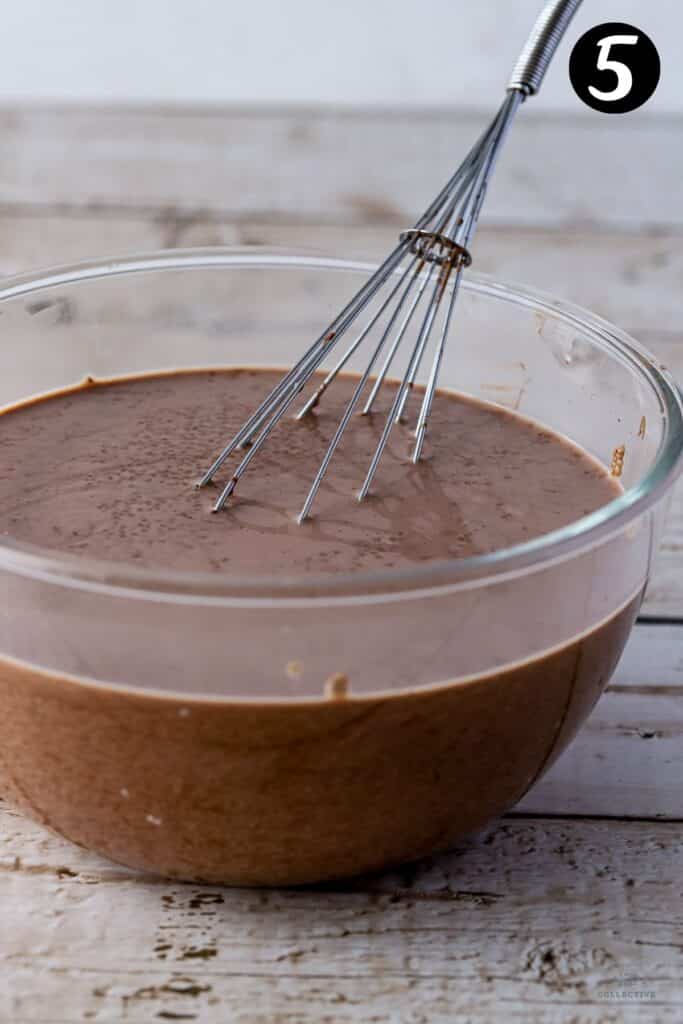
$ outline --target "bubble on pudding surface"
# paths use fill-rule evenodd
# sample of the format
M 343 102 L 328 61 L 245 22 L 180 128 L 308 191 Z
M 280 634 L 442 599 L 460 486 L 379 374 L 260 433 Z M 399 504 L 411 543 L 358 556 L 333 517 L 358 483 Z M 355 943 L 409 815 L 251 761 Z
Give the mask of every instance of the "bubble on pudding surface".
M 158 827 L 162 825 L 162 819 L 156 816 L 151 814 L 146 814 L 145 820 L 151 825 Z

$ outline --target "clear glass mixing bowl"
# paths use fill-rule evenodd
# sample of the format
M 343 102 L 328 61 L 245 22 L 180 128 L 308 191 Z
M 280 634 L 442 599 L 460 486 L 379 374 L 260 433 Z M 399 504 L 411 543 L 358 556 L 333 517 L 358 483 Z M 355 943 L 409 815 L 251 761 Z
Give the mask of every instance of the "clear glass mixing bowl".
M 623 446 L 623 494 L 609 505 L 559 531 L 493 554 L 393 571 L 305 579 L 274 577 L 255 580 L 167 571 L 153 572 L 30 548 L 4 536 L 0 538 L 0 699 L 15 731 L 0 739 L 15 787 L 4 783 L 13 798 L 55 828 L 124 861 L 182 876 L 244 881 L 310 880 L 372 867 L 430 850 L 509 806 L 566 744 L 605 685 L 624 644 L 652 567 L 668 493 L 681 467 L 683 436 L 680 392 L 666 371 L 631 338 L 595 316 L 557 300 L 467 274 L 442 369 L 442 385 L 511 407 L 575 441 L 607 466 Z M 227 849 L 213 862 L 152 851 L 140 803 L 142 838 L 104 842 L 104 809 L 121 833 L 121 792 L 133 789 L 107 777 L 106 758 L 116 760 L 116 742 L 105 729 L 120 694 L 120 712 L 130 724 L 146 700 L 161 714 L 183 702 L 211 709 L 213 728 L 238 706 L 281 717 L 325 706 L 324 681 L 339 672 L 350 680 L 349 707 L 385 705 L 404 695 L 468 691 L 492 681 L 478 711 L 452 709 L 455 724 L 467 714 L 466 738 L 454 727 L 472 784 L 491 771 L 492 749 L 530 749 L 523 765 L 502 767 L 511 780 L 465 814 L 450 808 L 454 828 L 442 827 L 438 842 L 419 814 L 377 857 L 353 857 L 348 835 L 320 861 L 269 871 L 238 866 Z M 174 251 L 58 269 L 5 281 L 0 289 L 0 405 L 75 383 L 87 376 L 111 377 L 179 367 L 290 364 L 364 281 L 372 267 L 298 252 L 245 248 Z M 574 666 L 544 719 L 530 690 L 509 717 L 509 736 L 501 741 L 495 707 L 505 711 L 505 674 L 562 651 L 621 616 L 599 666 L 582 688 Z M 201 757 L 207 740 L 179 733 L 193 718 L 176 716 L 159 740 L 158 761 L 169 758 L 190 793 L 192 769 L 176 756 L 180 747 Z M 279 825 L 285 850 L 293 829 L 324 829 L 330 823 L 290 788 L 281 795 L 301 815 Z M 367 769 L 379 774 L 404 748 L 384 749 L 384 737 L 395 736 L 389 722 L 369 743 Z M 56 703 L 65 696 L 73 703 L 86 700 L 88 715 L 61 720 Z M 87 798 L 78 784 L 85 766 L 100 779 Z M 166 791 L 148 781 L 144 803 L 156 807 Z M 49 797 L 56 759 L 61 766 L 59 788 Z M 429 733 L 411 738 L 408 728 L 404 741 L 429 746 Z M 233 806 L 220 812 L 249 830 Z M 320 749 L 309 765 L 309 778 L 322 764 Z M 330 797 L 342 822 L 342 792 Z M 212 775 L 230 789 L 217 760 Z M 535 727 L 523 727 L 525 706 Z M 127 754 L 134 767 L 140 746 Z M 259 862 L 252 845 L 248 863 Z
M 600 621 L 644 588 L 665 510 L 662 500 L 679 470 L 683 434 L 679 390 L 663 368 L 620 330 L 573 306 L 467 274 L 442 372 L 442 385 L 512 407 L 571 438 L 608 466 L 617 447 L 625 446 L 622 498 L 563 530 L 494 554 L 394 571 L 310 581 L 278 578 L 253 580 L 128 569 L 31 550 L 3 536 L 0 546 L 0 574 L 9 599 L 0 626 L 0 649 L 16 658 L 98 680 L 182 692 L 191 674 L 193 691 L 231 697 L 264 698 L 320 696 L 320 679 L 343 666 L 358 694 L 438 683 L 526 656 L 564 641 Z M 288 366 L 365 279 L 371 267 L 304 254 L 244 248 L 168 252 L 104 263 L 91 263 L 6 282 L 1 289 L 0 405 L 80 381 L 87 375 L 107 377 L 168 368 L 240 364 Z M 496 626 L 485 649 L 462 644 L 479 618 Z M 405 648 L 400 676 L 385 677 L 386 649 Z M 294 683 L 282 669 L 294 657 L 311 668 Z M 358 631 L 372 635 L 371 649 L 353 642 Z M 232 667 L 230 676 L 219 669 L 229 647 Z

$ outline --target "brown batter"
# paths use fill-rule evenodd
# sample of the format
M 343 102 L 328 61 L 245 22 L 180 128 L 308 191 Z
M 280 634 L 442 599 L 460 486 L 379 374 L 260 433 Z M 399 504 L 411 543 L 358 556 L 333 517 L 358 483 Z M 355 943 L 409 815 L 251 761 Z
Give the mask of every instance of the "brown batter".
M 320 699 L 244 700 L 191 696 L 202 688 L 201 671 L 178 694 L 149 689 L 139 680 L 90 681 L 8 658 L 0 658 L 0 794 L 61 834 L 126 864 L 181 878 L 241 884 L 298 884 L 378 869 L 442 849 L 514 804 L 571 739 L 609 679 L 637 612 L 638 596 L 591 631 L 525 661 L 459 682 L 360 697 L 341 675 L 319 680 Z M 215 491 L 196 492 L 189 486 L 218 443 L 236 427 L 273 379 L 263 372 L 168 375 L 91 388 L 39 402 L 0 417 L 0 530 L 32 544 L 146 565 L 255 574 L 318 572 L 392 566 L 490 550 L 555 528 L 608 501 L 619 486 L 577 449 L 511 414 L 458 397 L 438 396 L 432 417 L 430 458 L 414 470 L 406 465 L 407 431 L 399 431 L 383 462 L 372 500 L 359 506 L 353 499 L 382 421 L 354 421 L 321 495 L 314 520 L 300 529 L 293 521 L 351 385 L 346 380 L 307 424 L 284 423 L 241 484 L 234 508 L 213 517 L 209 510 Z M 485 635 L 463 636 L 467 644 L 491 643 L 495 621 Z M 228 688 L 251 692 L 246 669 Z M 395 669 L 400 679 L 404 653 L 397 635 Z M 85 626 L 78 644 L 85 652 L 92 637 Z M 143 637 L 147 605 L 138 603 Z M 224 672 L 233 665 L 227 649 Z
M 584 453 L 536 425 L 502 409 L 447 393 L 437 393 L 430 422 L 428 457 L 415 467 L 408 460 L 413 435 L 408 425 L 398 426 L 383 459 L 369 500 L 354 501 L 383 427 L 384 416 L 357 417 L 350 423 L 314 506 L 314 518 L 299 527 L 295 520 L 356 381 L 342 377 L 324 397 L 316 414 L 299 423 L 290 415 L 280 423 L 243 478 L 228 511 L 220 515 L 208 514 L 217 492 L 212 487 L 196 493 L 191 484 L 280 377 L 277 371 L 244 370 L 174 374 L 86 388 L 25 407 L 0 418 L 0 532 L 36 545 L 105 559 L 178 569 L 228 572 L 240 576 L 341 572 L 396 567 L 432 560 L 479 554 L 518 543 L 570 523 L 620 494 L 620 485 Z M 395 391 L 389 386 L 378 409 L 385 410 Z M 225 482 L 232 470 L 226 466 L 216 479 Z

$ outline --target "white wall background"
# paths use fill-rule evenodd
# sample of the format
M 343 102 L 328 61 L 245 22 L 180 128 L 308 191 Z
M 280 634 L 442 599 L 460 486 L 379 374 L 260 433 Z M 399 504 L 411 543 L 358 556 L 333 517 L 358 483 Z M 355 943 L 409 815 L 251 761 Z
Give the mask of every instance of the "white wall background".
M 0 40 L 0 103 L 43 100 L 125 103 L 191 103 L 421 107 L 426 106 L 490 107 L 496 103 L 516 54 L 541 4 L 539 0 L 233 0 L 24 0 L 4 4 Z M 584 111 L 569 85 L 566 67 L 570 44 L 589 27 L 603 21 L 627 21 L 650 33 L 661 54 L 663 71 L 659 89 L 643 112 L 683 112 L 683 2 L 676 0 L 585 0 L 538 100 L 538 109 Z

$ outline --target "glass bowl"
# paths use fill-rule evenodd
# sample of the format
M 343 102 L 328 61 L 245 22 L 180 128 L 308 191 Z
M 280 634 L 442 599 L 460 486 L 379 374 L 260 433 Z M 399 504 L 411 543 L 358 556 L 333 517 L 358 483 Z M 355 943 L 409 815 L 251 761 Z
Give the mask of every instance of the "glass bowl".
M 679 389 L 657 361 L 617 328 L 564 302 L 467 274 L 442 369 L 441 385 L 507 406 L 570 438 L 608 466 L 623 446 L 623 493 L 607 506 L 553 533 L 493 554 L 396 570 L 322 577 L 238 579 L 227 575 L 156 571 L 65 556 L 0 537 L 0 792 L 49 828 L 128 865 L 176 877 L 239 884 L 295 884 L 375 870 L 442 849 L 513 805 L 563 750 L 605 687 L 623 649 L 650 574 L 668 493 L 681 467 L 682 415 Z M 0 291 L 0 406 L 75 383 L 87 376 L 114 377 L 182 367 L 244 365 L 287 366 L 346 302 L 373 267 L 300 252 L 215 248 L 160 253 L 62 268 L 4 281 Z M 341 672 L 351 687 L 344 700 L 326 697 L 325 682 Z

